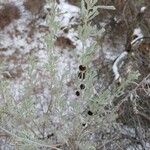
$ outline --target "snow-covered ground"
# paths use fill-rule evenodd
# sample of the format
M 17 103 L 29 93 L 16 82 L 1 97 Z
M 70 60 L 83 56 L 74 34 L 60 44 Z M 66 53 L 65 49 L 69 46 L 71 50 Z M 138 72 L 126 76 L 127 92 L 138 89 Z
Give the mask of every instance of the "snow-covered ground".
M 19 8 L 20 12 L 20 18 L 12 22 L 2 30 L 0 32 L 0 57 L 4 63 L 4 72 L 0 76 L 1 79 L 7 77 L 11 79 L 12 85 L 12 90 L 13 94 L 18 101 L 19 98 L 18 91 L 24 83 L 27 76 L 26 71 L 29 65 L 28 60 L 28 56 L 31 54 L 37 58 L 38 64 L 38 70 L 42 70 L 43 66 L 47 61 L 48 51 L 47 51 L 44 39 L 45 35 L 49 32 L 46 29 L 48 28 L 45 20 L 41 18 L 35 19 L 37 16 L 32 15 L 31 11 L 26 10 L 23 4 L 23 0 L 17 1 L 19 0 L 12 0 L 11 3 L 15 4 Z M 77 63 L 78 63 L 74 53 L 79 56 L 82 52 L 82 42 L 78 38 L 78 34 L 76 30 L 71 26 L 78 24 L 79 17 L 79 13 L 80 9 L 77 7 L 69 4 L 63 0 L 58 4 L 61 15 L 57 18 L 61 23 L 61 27 L 68 30 L 67 34 L 61 29 L 57 36 L 61 36 L 67 38 L 72 42 L 75 47 L 70 53 L 69 48 L 62 49 L 61 47 L 56 47 L 55 54 L 58 58 L 57 71 L 58 69 L 58 76 L 62 76 L 65 70 L 69 70 L 71 74 L 76 72 L 78 67 Z M 118 54 L 117 55 L 117 51 L 113 53 L 113 49 L 112 49 L 106 45 L 103 50 L 105 54 L 106 59 L 114 60 Z M 87 39 L 87 48 L 93 40 L 91 39 Z M 45 12 L 47 11 L 48 5 L 45 5 Z

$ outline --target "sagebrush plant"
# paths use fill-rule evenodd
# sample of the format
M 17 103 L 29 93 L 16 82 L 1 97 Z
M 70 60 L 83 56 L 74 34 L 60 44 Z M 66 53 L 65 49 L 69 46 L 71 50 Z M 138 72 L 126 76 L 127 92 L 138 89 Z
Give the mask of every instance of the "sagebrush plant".
M 30 150 L 39 149 L 65 149 L 78 150 L 76 149 L 85 150 L 96 150 L 96 143 L 92 139 L 95 133 L 108 129 L 111 125 L 116 123 L 115 121 L 116 117 L 115 106 L 113 106 L 113 100 L 117 97 L 119 97 L 124 94 L 124 90 L 133 80 L 137 79 L 138 75 L 137 73 L 129 75 L 127 79 L 123 81 L 120 87 L 112 90 L 108 89 L 99 94 L 94 87 L 94 82 L 96 74 L 96 70 L 90 65 L 93 58 L 93 54 L 96 50 L 97 43 L 92 40 L 90 44 L 87 45 L 87 40 L 92 37 L 98 36 L 102 34 L 103 29 L 98 31 L 96 27 L 91 25 L 91 21 L 98 13 L 99 6 L 96 6 L 97 0 L 81 0 L 81 22 L 78 28 L 78 32 L 79 38 L 82 42 L 82 54 L 78 57 L 78 69 L 75 75 L 69 75 L 70 72 L 66 70 L 64 74 L 60 77 L 56 66 L 58 59 L 55 53 L 55 44 L 56 36 L 60 28 L 60 22 L 55 20 L 57 16 L 61 15 L 56 6 L 56 1 L 46 1 L 51 6 L 51 10 L 50 14 L 47 18 L 47 23 L 49 26 L 51 32 L 46 36 L 45 40 L 48 56 L 48 60 L 43 69 L 47 74 L 49 80 L 43 81 L 43 85 L 49 88 L 50 92 L 50 96 L 47 102 L 47 110 L 41 113 L 37 109 L 36 105 L 41 102 L 40 98 L 33 94 L 33 90 L 35 86 L 38 86 L 38 79 L 36 76 L 36 70 L 38 70 L 38 65 L 35 58 L 33 56 L 29 56 L 29 66 L 27 70 L 28 79 L 24 86 L 23 90 L 19 92 L 23 95 L 18 101 L 14 100 L 9 90 L 10 83 L 6 80 L 0 81 L 0 92 L 2 101 L 0 108 L 0 129 L 9 140 L 9 144 L 15 149 L 32 149 Z M 78 91 L 74 91 L 77 97 L 77 101 L 70 101 L 68 106 L 68 98 L 64 93 L 64 85 L 69 76 L 74 76 L 75 85 Z M 69 114 L 63 115 L 64 113 L 70 106 L 73 110 L 73 114 Z M 58 117 L 61 122 L 57 124 L 53 123 L 54 116 Z

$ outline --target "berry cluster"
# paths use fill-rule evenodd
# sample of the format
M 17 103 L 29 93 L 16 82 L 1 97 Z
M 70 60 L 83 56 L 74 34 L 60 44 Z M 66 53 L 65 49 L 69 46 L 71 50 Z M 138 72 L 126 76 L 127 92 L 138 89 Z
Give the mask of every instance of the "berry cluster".
M 83 81 L 85 78 L 86 70 L 86 66 L 82 65 L 80 65 L 79 68 L 78 78 Z M 84 90 L 85 88 L 85 84 L 81 83 L 79 87 L 80 87 L 81 90 Z M 80 96 L 80 91 L 76 90 L 78 91 L 75 92 L 76 96 Z

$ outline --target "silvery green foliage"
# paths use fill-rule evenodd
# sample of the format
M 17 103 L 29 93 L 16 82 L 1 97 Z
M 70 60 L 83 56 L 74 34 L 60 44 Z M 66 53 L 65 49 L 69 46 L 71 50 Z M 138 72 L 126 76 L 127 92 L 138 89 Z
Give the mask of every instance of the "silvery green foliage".
M 54 54 L 54 43 L 56 39 L 56 35 L 60 28 L 60 22 L 56 21 L 56 16 L 61 15 L 58 10 L 56 6 L 52 1 L 47 1 L 51 6 L 51 16 L 47 18 L 47 23 L 52 31 L 47 35 L 45 39 L 45 44 L 47 48 L 48 52 L 48 62 L 44 66 L 44 68 L 48 73 L 52 79 L 43 84 L 49 87 L 51 91 L 51 95 L 50 100 L 48 106 L 48 110 L 44 113 L 39 115 L 35 105 L 39 99 L 31 93 L 33 87 L 37 85 L 37 81 L 36 76 L 35 69 L 38 69 L 36 61 L 34 57 L 29 57 L 29 62 L 30 64 L 27 71 L 28 73 L 28 82 L 24 86 L 24 94 L 22 98 L 19 102 L 15 102 L 11 95 L 9 91 L 9 82 L 5 81 L 0 81 L 0 93 L 4 102 L 0 107 L 0 130 L 8 135 L 9 135 L 10 140 L 14 145 L 15 149 L 32 149 L 30 150 L 39 149 L 50 149 L 52 148 L 58 150 L 63 149 L 65 144 L 68 149 L 77 150 L 75 149 L 88 150 L 96 150 L 96 143 L 94 143 L 94 134 L 98 131 L 104 130 L 114 123 L 116 118 L 115 108 L 112 104 L 114 98 L 120 96 L 124 94 L 124 88 L 130 84 L 133 80 L 137 79 L 138 75 L 137 73 L 133 73 L 125 80 L 121 86 L 113 91 L 108 89 L 99 94 L 94 88 L 93 82 L 95 79 L 96 73 L 95 69 L 91 67 L 90 63 L 91 63 L 93 53 L 96 51 L 96 42 L 92 40 L 90 44 L 87 47 L 87 40 L 96 36 L 100 36 L 104 31 L 105 29 L 99 30 L 94 26 L 91 25 L 91 21 L 98 13 L 98 8 L 104 8 L 108 9 L 113 7 L 96 6 L 97 0 L 81 0 L 81 23 L 78 27 L 78 34 L 79 38 L 82 42 L 83 49 L 81 55 L 79 56 L 78 63 L 87 66 L 86 76 L 83 82 L 87 88 L 83 91 L 81 91 L 81 96 L 78 97 L 78 99 L 70 104 L 74 112 L 72 116 L 63 115 L 64 110 L 68 109 L 67 100 L 65 96 L 62 91 L 64 85 L 63 81 L 67 76 L 68 72 L 60 78 L 56 75 L 57 73 L 56 68 L 57 58 Z M 61 125 L 60 127 L 52 123 L 53 122 L 52 117 L 53 113 L 61 118 L 61 123 L 65 126 L 62 131 Z M 45 134 L 46 130 L 48 132 L 52 131 L 56 135 L 55 139 L 47 138 Z M 75 78 L 75 84 L 77 88 L 81 81 L 77 78 Z M 92 111 L 92 117 L 87 114 L 88 110 Z M 58 141 L 60 148 L 57 148 L 55 145 Z M 107 105 L 110 109 L 106 111 L 105 108 Z

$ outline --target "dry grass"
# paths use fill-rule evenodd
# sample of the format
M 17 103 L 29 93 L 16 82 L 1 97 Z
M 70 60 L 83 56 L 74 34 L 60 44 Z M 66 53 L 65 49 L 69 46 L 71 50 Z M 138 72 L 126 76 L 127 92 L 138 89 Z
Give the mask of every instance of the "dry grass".
M 31 13 L 36 15 L 37 14 L 41 12 L 45 3 L 45 0 L 26 0 L 24 3 L 25 8 L 31 12 Z
M 10 24 L 13 20 L 21 18 L 20 17 L 20 12 L 18 7 L 12 4 L 7 4 L 3 5 L 3 6 L 0 10 L 0 29 L 3 29 Z

